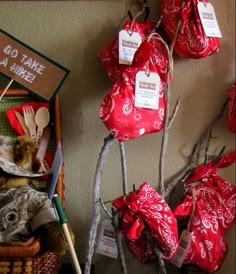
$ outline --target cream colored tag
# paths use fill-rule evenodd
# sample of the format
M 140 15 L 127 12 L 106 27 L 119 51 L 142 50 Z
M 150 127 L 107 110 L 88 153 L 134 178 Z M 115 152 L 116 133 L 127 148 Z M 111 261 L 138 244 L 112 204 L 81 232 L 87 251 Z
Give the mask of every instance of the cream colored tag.
M 104 220 L 102 223 L 99 235 L 98 242 L 96 250 L 97 253 L 105 255 L 116 259 L 118 256 L 118 251 L 116 239 L 115 231 L 112 225 L 110 220 Z
M 181 267 L 184 261 L 185 256 L 191 243 L 191 239 L 192 239 L 191 233 L 187 230 L 183 230 L 180 237 L 179 242 L 178 248 L 176 253 L 173 258 L 169 261 L 179 268 Z
M 130 33 L 126 30 L 121 30 L 119 33 L 119 64 L 124 64 L 128 65 L 132 64 L 132 61 L 135 53 L 138 48 L 142 42 L 140 34 L 136 32 L 130 32 Z
M 151 109 L 158 109 L 159 101 L 160 78 L 157 73 L 150 73 L 148 74 L 144 71 L 140 71 L 136 74 L 135 93 L 135 106 L 138 107 L 146 108 Z
M 209 37 L 215 37 L 222 38 L 222 36 L 217 20 L 214 9 L 213 5 L 211 3 L 207 3 L 199 2 L 197 7 L 199 12 L 201 22 L 206 36 Z

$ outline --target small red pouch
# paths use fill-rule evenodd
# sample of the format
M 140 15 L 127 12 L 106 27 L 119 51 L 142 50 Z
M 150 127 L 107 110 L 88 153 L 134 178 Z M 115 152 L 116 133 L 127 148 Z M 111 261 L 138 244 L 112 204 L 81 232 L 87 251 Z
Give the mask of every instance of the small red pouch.
M 231 86 L 229 91 L 228 100 L 228 127 L 231 132 L 234 133 L 236 132 L 236 91 L 235 86 L 236 88 L 236 84 L 234 81 Z
M 132 66 L 127 66 L 126 70 L 122 72 L 122 79 L 115 82 L 104 98 L 100 106 L 99 113 L 100 118 L 113 136 L 121 141 L 125 141 L 142 136 L 146 134 L 161 131 L 163 124 L 165 110 L 164 87 L 166 79 L 166 74 L 168 62 L 168 52 L 165 44 L 157 33 L 156 36 L 147 41 L 142 42 L 142 43 L 134 55 Z M 140 71 L 147 71 L 157 73 L 160 77 L 159 96 L 158 101 L 159 101 L 157 109 L 151 109 L 135 106 L 135 82 L 136 74 Z
M 223 234 L 233 226 L 235 218 L 235 186 L 227 181 L 217 174 L 218 168 L 224 168 L 235 162 L 236 156 L 236 152 L 232 152 L 223 156 L 217 163 L 209 162 L 205 165 L 201 165 L 194 169 L 192 173 L 185 183 L 186 186 L 200 182 L 188 190 L 182 202 L 177 206 L 173 212 L 177 219 L 180 227 L 182 223 L 184 225 L 181 229 L 187 229 L 191 232 L 192 240 L 184 260 L 184 263 L 192 264 L 209 273 L 219 270 L 228 251 L 228 245 Z M 186 228 L 186 223 L 188 224 Z
M 186 0 L 183 9 L 181 9 L 182 1 L 184 0 L 176 0 L 170 1 L 162 0 L 160 1 L 161 9 L 161 13 L 163 17 L 163 26 L 166 33 L 170 41 L 172 42 L 174 37 L 179 20 L 181 20 L 181 23 L 177 39 L 174 47 L 174 51 L 181 57 L 192 58 L 197 59 L 205 57 L 219 51 L 219 39 L 214 37 L 207 37 L 204 32 L 201 22 L 197 6 L 198 2 L 203 2 L 199 0 Z M 205 1 L 207 4 L 207 0 Z
M 121 228 L 122 232 L 126 238 L 129 250 L 135 255 L 137 259 L 143 263 L 151 263 L 157 259 L 144 232 L 146 224 L 153 240 L 156 243 L 165 259 L 171 259 L 176 252 L 178 244 L 178 239 L 177 222 L 170 208 L 161 196 L 152 188 L 148 182 L 144 182 L 136 192 L 132 192 L 126 196 L 117 198 L 112 204 L 114 207 L 118 208 L 121 214 Z

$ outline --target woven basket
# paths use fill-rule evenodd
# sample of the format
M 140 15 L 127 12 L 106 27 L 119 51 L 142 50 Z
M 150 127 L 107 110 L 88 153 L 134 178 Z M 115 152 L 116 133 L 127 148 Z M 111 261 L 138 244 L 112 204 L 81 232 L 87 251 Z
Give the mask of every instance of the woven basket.
M 27 246 L 0 246 L 0 274 L 13 273 L 18 273 L 53 274 L 58 273 L 61 263 L 61 257 L 51 252 L 46 252 L 40 253 L 40 243 L 38 239 L 35 239 L 31 245 Z M 11 128 L 5 114 L 5 110 L 19 105 L 28 102 L 36 101 L 29 93 L 22 89 L 9 89 L 1 101 L 0 106 L 0 135 L 16 136 L 16 132 Z M 59 142 L 62 144 L 61 126 L 61 115 L 59 97 L 60 96 L 56 95 L 51 107 L 53 108 L 54 131 L 52 134 L 53 143 L 52 141 L 49 149 L 54 150 Z M 59 195 L 62 205 L 64 200 L 64 168 L 62 165 L 58 178 L 56 189 L 56 193 Z M 0 89 L 0 95 L 4 92 Z
M 16 274 L 22 273 L 27 274 L 53 274 L 58 273 L 59 270 L 61 265 L 61 258 L 55 254 L 50 252 L 45 252 L 43 253 L 33 257 L 29 257 L 21 258 L 13 257 L 1 258 L 0 261 L 0 274 L 9 274 L 7 273 Z

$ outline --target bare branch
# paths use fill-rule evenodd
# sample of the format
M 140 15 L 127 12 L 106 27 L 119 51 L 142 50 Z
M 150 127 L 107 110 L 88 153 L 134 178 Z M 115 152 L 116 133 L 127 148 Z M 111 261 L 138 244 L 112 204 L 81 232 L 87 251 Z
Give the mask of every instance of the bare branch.
M 158 273 L 161 274 L 166 274 L 166 270 L 164 261 L 161 253 L 159 249 L 154 242 L 151 235 L 149 230 L 146 224 L 146 227 L 144 231 L 146 238 L 151 246 L 151 247 L 153 251 L 156 255 L 158 260 Z
M 208 160 L 208 153 L 211 139 L 212 135 L 212 131 L 211 130 L 206 138 L 207 139 L 206 142 L 205 151 L 204 155 L 205 153 L 204 158 L 205 156 L 204 163 L 206 164 Z
M 180 104 L 180 97 L 178 97 L 178 98 L 175 105 L 174 109 L 171 116 L 170 116 L 167 128 L 168 128 L 168 130 L 170 129 L 173 123 L 178 111 Z
M 99 200 L 101 195 L 100 194 L 101 177 L 103 168 L 105 162 L 111 146 L 114 140 L 113 136 L 110 135 L 104 139 L 104 144 L 99 155 L 99 157 L 97 163 L 94 181 L 93 190 L 93 215 L 91 224 L 90 229 L 89 236 L 86 253 L 85 263 L 84 274 L 90 274 L 90 273 L 92 258 L 94 251 L 95 242 L 97 234 L 97 230 L 100 219 Z
M 126 160 L 125 151 L 124 142 L 119 142 L 120 150 L 121 159 L 122 171 L 123 191 L 123 193 L 125 196 L 128 195 L 128 190 L 127 177 L 127 173 Z
M 161 149 L 160 153 L 159 168 L 159 183 L 158 181 L 159 192 L 164 195 L 165 187 L 164 183 L 165 165 L 165 159 L 168 140 L 168 132 L 169 112 L 169 108 L 170 104 L 169 100 L 170 96 L 170 80 L 169 78 L 173 68 L 173 52 L 180 28 L 181 22 L 181 18 L 178 22 L 173 40 L 170 46 L 170 49 L 168 55 L 168 65 L 166 75 L 165 95 L 165 99 L 166 105 L 164 116 L 164 126 L 162 136 Z M 183 0 L 181 6 L 181 10 L 185 4 L 185 0 Z
M 99 201 L 102 207 L 109 217 L 112 218 L 112 214 L 109 212 L 105 205 L 102 201 L 100 197 Z
M 212 130 L 215 125 L 218 121 L 222 117 L 224 112 L 227 105 L 228 100 L 227 98 L 219 112 L 209 125 L 204 131 L 197 142 L 195 144 L 192 151 L 189 163 L 172 179 L 166 185 L 164 196 L 165 199 L 171 192 L 174 188 L 186 175 L 189 172 L 195 167 L 202 145 L 209 134 Z
M 164 126 L 162 136 L 161 148 L 159 162 L 159 181 L 158 183 L 159 193 L 163 196 L 165 192 L 164 175 L 165 177 L 165 160 L 169 133 L 168 132 L 169 113 L 169 109 L 170 101 L 169 103 L 170 95 L 170 80 L 169 78 L 171 74 L 171 72 L 173 68 L 173 52 L 174 48 L 178 35 L 181 23 L 181 18 L 178 23 L 176 28 L 174 37 L 170 47 L 170 51 L 168 54 L 168 65 L 166 75 L 165 95 L 165 99 L 166 105 L 164 116 Z M 166 274 L 165 263 L 163 259 L 161 253 L 158 249 L 157 254 L 157 255 L 159 263 L 159 269 L 158 273 L 161 274 Z M 185 1 L 185 0 L 182 1 L 181 9 L 183 8 Z
M 119 211 L 117 210 L 115 211 L 113 207 L 112 209 L 112 217 L 113 215 L 112 222 L 113 226 L 115 230 L 116 236 L 117 244 L 119 255 L 119 257 L 121 265 L 122 272 L 123 274 L 127 274 L 128 272 L 125 259 L 124 251 L 123 246 L 123 241 L 122 243 L 123 237 L 121 230 L 120 232 L 119 223 Z

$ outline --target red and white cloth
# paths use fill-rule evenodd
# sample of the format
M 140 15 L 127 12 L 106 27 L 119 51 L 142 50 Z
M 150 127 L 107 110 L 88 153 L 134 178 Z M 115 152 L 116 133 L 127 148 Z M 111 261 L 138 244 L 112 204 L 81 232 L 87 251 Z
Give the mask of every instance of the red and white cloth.
M 120 197 L 113 201 L 112 205 L 120 210 L 121 218 L 121 229 L 127 240 L 127 244 L 129 249 L 141 263 L 151 263 L 157 259 L 145 235 L 144 231 L 147 227 L 155 244 L 159 247 L 162 254 L 165 259 L 169 259 L 173 257 L 176 252 L 178 244 L 178 239 L 177 222 L 170 208 L 161 196 L 152 188 L 148 182 L 144 182 L 136 192 L 132 192 L 128 195 L 124 197 Z
M 117 35 L 113 40 L 103 47 L 103 48 L 98 55 L 98 59 L 103 65 L 106 72 L 108 76 L 112 81 L 113 83 L 117 81 L 118 80 L 123 79 L 123 71 L 127 69 L 127 65 L 119 64 L 119 36 Z M 134 32 L 139 34 L 141 38 L 141 41 L 144 41 L 147 36 L 151 31 L 154 27 L 155 24 L 152 22 L 137 22 L 133 20 L 129 19 L 124 23 L 123 30 Z
M 228 250 L 228 245 L 223 234 L 233 226 L 235 217 L 235 186 L 225 180 L 217 174 L 217 170 L 228 166 L 234 162 L 236 158 L 236 152 L 234 151 L 223 156 L 217 163 L 209 162 L 205 165 L 198 166 L 192 173 L 185 183 L 186 188 L 193 183 L 200 182 L 188 190 L 182 202 L 177 206 L 173 212 L 177 219 L 181 227 L 181 223 L 185 225 L 181 228 L 186 229 L 186 224 L 188 223 L 187 229 L 192 233 L 192 240 L 184 260 L 184 263 L 188 263 L 196 265 L 201 269 L 210 273 L 217 271 L 221 266 Z
M 115 82 L 103 99 L 99 111 L 99 117 L 113 136 L 121 141 L 125 141 L 142 136 L 146 134 L 161 131 L 163 124 L 165 110 L 164 87 L 168 62 L 168 52 L 165 43 L 157 33 L 156 36 L 152 37 L 149 41 L 144 41 L 137 50 L 134 56 L 133 61 L 131 66 L 126 66 L 126 68 L 119 77 L 119 80 Z M 159 99 L 158 109 L 150 109 L 138 107 L 135 107 L 135 78 L 138 71 L 148 71 L 156 73 L 160 76 Z
M 174 51 L 180 56 L 183 57 L 192 58 L 196 59 L 205 57 L 214 53 L 219 50 L 219 39 L 214 37 L 206 37 L 200 19 L 199 13 L 197 7 L 198 2 L 203 2 L 199 0 L 186 0 L 183 9 L 181 9 L 182 1 L 184 0 L 161 0 L 160 3 L 161 7 L 161 11 L 163 18 L 163 26 L 166 33 L 170 41 L 172 42 L 174 37 L 179 20 L 181 20 L 181 23 L 177 39 L 174 47 Z M 207 0 L 205 1 L 207 4 Z

